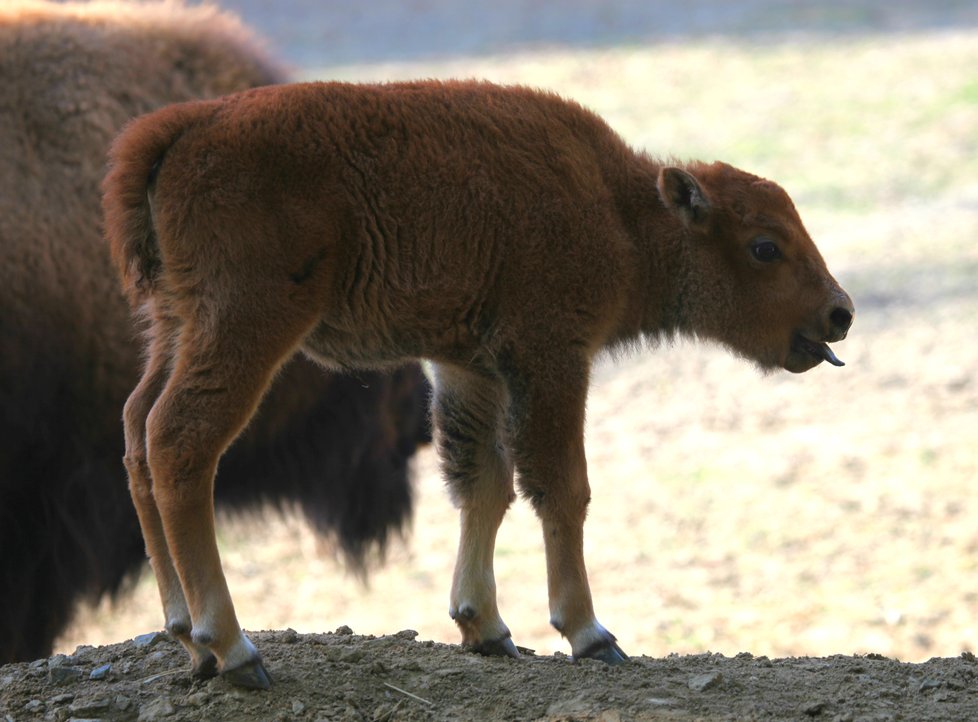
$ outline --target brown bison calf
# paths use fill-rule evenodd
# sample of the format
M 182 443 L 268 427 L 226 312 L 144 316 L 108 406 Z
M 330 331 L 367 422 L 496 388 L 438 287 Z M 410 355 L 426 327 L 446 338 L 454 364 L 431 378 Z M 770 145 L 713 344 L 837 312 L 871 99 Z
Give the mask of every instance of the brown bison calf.
M 140 377 L 140 348 L 101 230 L 100 187 L 109 143 L 129 118 L 169 103 L 216 96 L 284 80 L 284 73 L 260 50 L 250 32 L 233 17 L 209 7 L 184 7 L 175 2 L 46 3 L 29 0 L 0 1 L 0 499 L 0 664 L 48 655 L 79 601 L 114 593 L 145 563 L 144 544 L 119 460 L 124 454 L 121 423 L 124 401 Z M 224 508 L 252 506 L 267 500 L 290 506 L 296 502 L 320 530 L 334 536 L 355 563 L 410 519 L 411 503 L 408 463 L 416 444 L 426 436 L 429 389 L 417 365 L 393 375 L 362 374 L 357 378 L 325 374 L 307 359 L 297 358 L 282 374 L 255 421 L 223 461 L 217 499 Z
M 840 364 L 825 343 L 844 338 L 852 320 L 852 302 L 831 276 L 786 193 L 775 184 L 720 163 L 669 167 L 632 150 L 594 114 L 551 94 L 474 82 L 382 85 L 306 84 L 256 90 L 218 100 L 173 106 L 136 120 L 114 143 L 103 202 L 108 240 L 130 297 L 154 322 L 147 371 L 126 404 L 126 462 L 144 534 L 161 587 L 168 629 L 185 644 L 200 675 L 219 670 L 235 683 L 261 687 L 269 683 L 259 655 L 237 624 L 214 540 L 211 483 L 219 457 L 250 417 L 278 367 L 298 350 L 330 367 L 386 367 L 421 357 L 432 361 L 436 374 L 434 416 L 443 469 L 461 514 L 461 538 L 449 609 L 467 644 L 484 653 L 518 654 L 497 609 L 492 561 L 496 531 L 513 495 L 513 473 L 543 524 L 552 624 L 570 641 L 574 656 L 620 662 L 625 656 L 594 616 L 583 556 L 583 523 L 589 499 L 583 432 L 590 366 L 598 351 L 685 334 L 719 341 L 763 367 L 803 372 L 826 360 Z

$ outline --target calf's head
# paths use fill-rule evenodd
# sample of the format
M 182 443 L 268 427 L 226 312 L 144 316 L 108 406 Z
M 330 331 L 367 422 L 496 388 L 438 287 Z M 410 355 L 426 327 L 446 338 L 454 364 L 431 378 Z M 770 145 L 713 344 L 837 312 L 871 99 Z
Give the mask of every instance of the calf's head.
M 827 344 L 844 339 L 853 319 L 853 302 L 830 274 L 788 195 L 776 184 L 721 163 L 662 168 L 657 184 L 664 206 L 679 216 L 685 229 L 683 252 L 688 260 L 681 302 L 685 319 L 694 334 L 719 341 L 766 369 L 783 368 L 796 373 L 804 372 L 824 361 L 843 366 Z

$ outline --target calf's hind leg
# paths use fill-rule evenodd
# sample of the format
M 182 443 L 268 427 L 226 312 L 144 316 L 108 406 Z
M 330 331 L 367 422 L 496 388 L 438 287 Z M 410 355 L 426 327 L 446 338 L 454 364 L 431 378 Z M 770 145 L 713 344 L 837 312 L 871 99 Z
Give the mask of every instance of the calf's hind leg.
M 506 511 L 514 498 L 512 465 L 501 441 L 506 390 L 497 376 L 439 364 L 435 370 L 433 413 L 437 444 L 443 472 L 454 501 L 460 512 L 461 532 L 450 602 L 450 614 L 461 630 L 464 644 L 483 654 L 519 656 L 508 629 L 498 613 L 493 565 L 493 556 L 497 530 Z
M 193 643 L 191 636 L 191 618 L 179 579 L 168 549 L 160 515 L 155 502 L 146 449 L 146 418 L 169 377 L 173 351 L 179 331 L 179 322 L 155 308 L 146 368 L 140 381 L 126 403 L 123 413 L 126 448 L 124 461 L 128 474 L 130 492 L 143 535 L 147 553 L 156 578 L 163 608 L 166 630 L 182 643 L 191 655 L 193 675 L 205 678 L 217 675 L 217 660 L 207 648 Z
M 219 457 L 252 416 L 276 369 L 292 352 L 313 322 L 293 308 L 270 307 L 269 295 L 253 285 L 245 285 L 251 296 L 230 299 L 220 317 L 194 317 L 184 323 L 174 358 L 174 370 L 146 421 L 148 465 L 153 479 L 153 494 L 169 551 L 192 618 L 191 648 L 207 648 L 217 659 L 220 673 L 233 683 L 246 687 L 267 688 L 271 682 L 255 647 L 240 629 L 220 562 L 214 527 L 213 482 Z

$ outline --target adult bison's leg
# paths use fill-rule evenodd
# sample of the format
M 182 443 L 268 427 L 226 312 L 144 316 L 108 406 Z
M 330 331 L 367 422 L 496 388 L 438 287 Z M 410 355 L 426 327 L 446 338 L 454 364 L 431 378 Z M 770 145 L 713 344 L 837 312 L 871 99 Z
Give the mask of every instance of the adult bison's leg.
M 191 655 L 194 676 L 209 677 L 216 675 L 216 659 L 207 648 L 194 643 L 191 638 L 191 618 L 179 579 L 168 549 L 160 515 L 155 502 L 146 449 L 146 418 L 163 389 L 169 376 L 173 353 L 179 331 L 179 322 L 158 308 L 154 309 L 147 363 L 143 376 L 126 403 L 123 416 L 126 446 L 124 461 L 129 477 L 129 489 L 139 520 L 148 556 L 156 578 L 164 611 L 165 625 L 168 632 L 182 643 Z
M 313 317 L 288 303 L 288 296 L 258 282 L 240 283 L 240 290 L 207 317 L 208 307 L 198 304 L 195 316 L 185 322 L 176 351 L 173 372 L 146 421 L 148 461 L 154 484 L 153 492 L 168 547 L 190 611 L 192 644 L 209 649 L 217 658 L 221 674 L 231 682 L 245 687 L 266 688 L 271 682 L 255 647 L 240 629 L 221 566 L 214 526 L 213 481 L 219 458 L 253 414 L 276 369 L 289 356 L 312 324 Z
M 512 465 L 500 441 L 506 400 L 505 389 L 498 377 L 444 365 L 436 368 L 433 410 L 437 444 L 444 475 L 461 518 L 461 534 L 450 599 L 450 613 L 462 632 L 463 643 L 484 654 L 518 656 L 508 628 L 500 617 L 497 606 L 493 564 L 493 555 L 497 531 L 505 513 L 514 498 Z
M 595 619 L 583 553 L 583 526 L 590 497 L 584 446 L 584 420 L 589 371 L 589 362 L 575 355 L 575 349 L 565 349 L 563 354 L 552 348 L 544 350 L 528 361 L 507 370 L 506 374 L 512 400 L 510 410 L 512 444 L 521 492 L 530 500 L 542 523 L 547 565 L 549 601 L 552 625 L 570 641 L 574 658 L 588 657 L 614 664 L 627 659 L 611 634 Z

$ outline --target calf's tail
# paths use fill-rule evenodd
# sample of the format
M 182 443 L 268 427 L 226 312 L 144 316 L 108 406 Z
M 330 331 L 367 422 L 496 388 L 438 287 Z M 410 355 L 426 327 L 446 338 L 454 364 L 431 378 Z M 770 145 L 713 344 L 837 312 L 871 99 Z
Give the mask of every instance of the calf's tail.
M 102 183 L 102 205 L 105 235 L 110 247 L 112 260 L 121 278 L 123 288 L 131 303 L 136 304 L 152 293 L 162 267 L 159 245 L 154 229 L 150 201 L 150 192 L 167 150 L 197 121 L 212 112 L 213 103 L 204 101 L 172 105 L 139 117 L 127 124 L 114 141 L 109 152 L 109 169 Z

